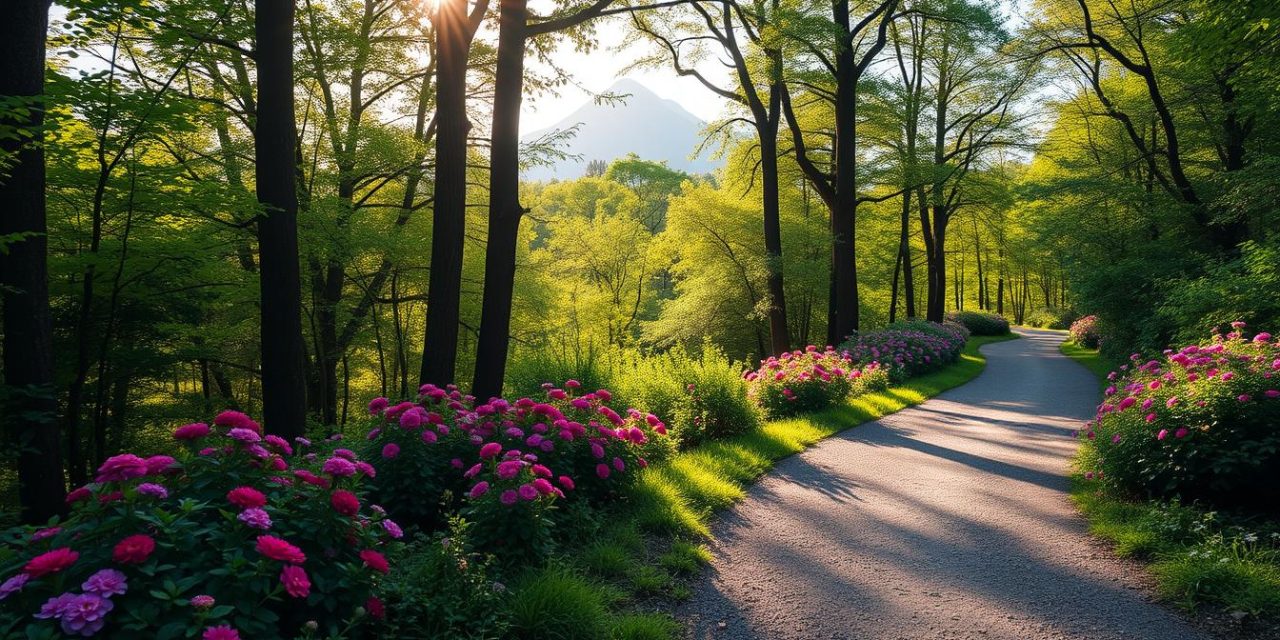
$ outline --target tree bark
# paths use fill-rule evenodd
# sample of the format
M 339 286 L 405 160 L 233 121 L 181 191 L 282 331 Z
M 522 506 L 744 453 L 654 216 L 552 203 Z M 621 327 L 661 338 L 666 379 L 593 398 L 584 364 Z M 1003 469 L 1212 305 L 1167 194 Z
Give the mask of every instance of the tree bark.
M 7 210 L 0 217 L 0 241 L 8 245 L 0 253 L 0 299 L 3 303 L 3 364 L 4 386 L 0 391 L 0 401 L 4 408 L 4 427 L 9 444 L 18 447 L 18 489 L 22 521 L 38 524 L 63 511 L 65 491 L 53 377 L 52 334 L 48 295 L 46 202 L 45 197 L 46 172 L 43 143 L 45 43 L 49 4 L 46 0 L 16 0 L 0 23 L 0 95 L 33 99 L 26 117 L 10 111 L 0 123 L 33 132 L 30 140 L 6 138 L 0 140 L 0 149 L 14 162 L 6 174 L 0 172 L 0 200 Z
M 257 223 L 260 255 L 262 382 L 263 418 L 265 427 L 269 432 L 288 437 L 303 436 L 306 427 L 305 350 L 301 322 L 301 286 L 297 229 L 298 206 L 296 153 L 297 145 L 293 90 L 293 0 L 259 0 L 256 5 L 255 22 L 258 96 L 255 131 L 256 184 L 258 200 L 263 209 Z
M 441 387 L 455 382 L 460 314 L 460 298 L 466 210 L 468 134 L 471 126 L 466 111 L 466 73 L 472 33 L 468 25 L 467 0 L 440 0 L 437 11 L 437 96 L 436 119 L 438 126 L 436 145 L 433 223 L 425 337 L 419 377 L 420 384 L 431 383 Z

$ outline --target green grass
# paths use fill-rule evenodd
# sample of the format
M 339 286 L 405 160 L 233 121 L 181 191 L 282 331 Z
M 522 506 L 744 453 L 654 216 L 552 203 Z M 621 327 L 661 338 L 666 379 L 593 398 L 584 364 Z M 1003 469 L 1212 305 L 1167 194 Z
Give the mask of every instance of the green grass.
M 1087 520 L 1092 534 L 1113 544 L 1118 555 L 1147 561 L 1157 582 L 1157 592 L 1164 598 L 1189 610 L 1206 604 L 1257 615 L 1280 616 L 1280 547 L 1277 543 L 1279 525 L 1217 513 L 1196 505 L 1189 506 L 1155 501 L 1132 500 L 1105 492 L 1103 484 L 1078 477 L 1073 479 L 1071 497 Z M 1095 374 L 1102 386 L 1107 385 L 1106 375 L 1116 368 L 1096 351 L 1065 342 L 1060 346 L 1063 353 L 1082 364 Z
M 619 613 L 596 615 L 603 602 L 586 595 L 601 586 L 624 590 L 632 599 L 656 596 L 679 600 L 690 597 L 687 581 L 712 559 L 710 551 L 700 542 L 710 537 L 709 520 L 715 512 L 729 507 L 744 497 L 748 485 L 770 470 L 776 462 L 841 431 L 909 407 L 974 378 L 984 369 L 985 359 L 977 352 L 982 345 L 1018 338 L 1016 334 L 970 338 L 959 361 L 942 370 L 875 393 L 858 396 L 843 405 L 817 413 L 767 422 L 751 432 L 697 446 L 644 471 L 628 502 L 620 506 L 597 541 L 569 561 L 589 574 L 589 579 L 563 570 L 544 569 L 524 584 L 534 587 L 534 594 L 523 594 L 512 623 L 522 638 L 538 633 L 546 637 L 584 637 L 570 634 L 568 623 L 583 625 L 580 629 L 609 629 L 607 637 L 622 639 L 676 638 L 681 627 L 668 616 Z M 576 621 L 564 611 L 564 605 L 547 603 L 556 589 L 566 589 L 564 600 L 586 608 L 589 614 Z M 552 622 L 542 623 L 531 615 L 536 606 L 552 606 Z

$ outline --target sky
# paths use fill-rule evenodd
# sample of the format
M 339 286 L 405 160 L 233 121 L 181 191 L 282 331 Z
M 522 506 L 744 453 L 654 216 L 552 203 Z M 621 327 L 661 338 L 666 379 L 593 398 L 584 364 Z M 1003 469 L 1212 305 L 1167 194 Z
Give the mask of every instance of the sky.
M 571 46 L 562 47 L 554 56 L 556 64 L 569 74 L 581 88 L 568 84 L 557 88 L 558 95 L 526 96 L 522 107 L 521 130 L 522 134 L 546 128 L 556 123 L 584 103 L 592 100 L 592 92 L 604 91 L 620 78 L 628 77 L 646 86 L 660 96 L 677 102 L 705 122 L 719 118 L 726 107 L 726 101 L 713 93 L 695 79 L 677 76 L 670 67 L 624 71 L 636 58 L 649 53 L 644 43 L 623 48 L 609 44 L 587 54 L 574 51 Z M 598 41 L 602 43 L 622 43 L 626 38 L 630 26 L 626 21 L 612 18 L 601 22 L 597 29 Z M 726 71 L 713 61 L 698 66 L 703 73 L 722 82 L 723 86 L 732 86 Z M 539 66 L 530 59 L 530 67 L 535 70 Z

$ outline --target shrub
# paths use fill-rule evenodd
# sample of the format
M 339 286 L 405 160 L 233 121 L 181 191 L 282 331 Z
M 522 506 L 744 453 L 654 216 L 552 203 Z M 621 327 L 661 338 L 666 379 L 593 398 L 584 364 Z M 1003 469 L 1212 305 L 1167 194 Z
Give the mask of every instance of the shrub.
M 504 584 L 491 579 L 492 558 L 472 552 L 469 531 L 472 525 L 459 519 L 453 519 L 447 532 L 433 537 L 420 536 L 397 557 L 397 571 L 388 578 L 382 590 L 388 614 L 381 637 L 454 638 L 472 640 L 488 640 L 502 637 L 508 625 L 506 605 L 511 595 Z
M 989 336 L 1006 335 L 1010 332 L 1009 321 L 1002 316 L 994 313 L 967 311 L 954 311 L 947 314 L 946 321 L 963 325 L 972 335 Z
M 381 457 L 379 478 L 375 479 L 376 494 L 388 505 L 428 523 L 455 508 L 475 526 L 470 535 L 479 550 L 513 552 L 500 555 L 501 561 L 516 560 L 521 552 L 545 553 L 550 547 L 549 524 L 556 517 L 556 501 L 583 501 L 594 505 L 622 496 L 648 461 L 669 454 L 672 446 L 665 426 L 656 416 L 629 409 L 623 416 L 609 407 L 613 395 L 604 389 L 576 396 L 581 384 L 571 379 L 564 388 L 548 387 L 547 401 L 539 402 L 526 397 L 511 403 L 499 397 L 479 405 L 455 389 L 423 385 L 419 401 L 392 405 L 383 397 L 370 402 L 370 411 L 376 421 L 368 436 L 368 449 Z
M 745 374 L 751 397 L 770 417 L 778 417 L 822 409 L 847 399 L 854 390 L 854 381 L 863 374 L 847 352 L 838 352 L 830 345 L 823 351 L 811 345 L 804 350 L 797 350 L 763 360 L 759 370 Z M 878 368 L 876 364 L 869 364 L 869 368 Z
M 667 425 L 682 447 L 694 446 L 703 442 L 747 432 L 760 426 L 760 413 L 748 396 L 747 385 L 742 375 L 743 366 L 728 359 L 718 347 L 706 342 L 700 355 L 695 357 L 679 345 L 664 353 L 645 356 L 635 353 L 621 359 L 615 369 L 613 388 L 631 405 L 667 418 Z
M 1093 315 L 1083 317 L 1071 324 L 1069 333 L 1071 341 L 1082 347 L 1094 349 L 1099 348 L 1101 341 L 1101 335 L 1099 330 L 1097 317 Z
M 7 579 L 1 588 L 0 628 L 24 637 L 53 637 L 64 634 L 115 638 L 200 636 L 209 628 L 226 627 L 223 637 L 296 638 L 307 621 L 316 621 L 320 635 L 355 635 L 383 610 L 373 591 L 389 568 L 381 550 L 402 532 L 379 508 L 362 506 L 361 483 L 375 471 L 349 451 L 337 449 L 331 457 L 302 438 L 291 444 L 272 434 L 262 438 L 258 424 L 238 412 L 223 412 L 209 426 L 201 423 L 182 426 L 173 435 L 184 445 L 175 457 L 123 454 L 106 459 L 93 483 L 70 492 L 71 514 L 40 529 L 7 531 L 0 569 Z
M 512 637 L 527 640 L 595 640 L 607 636 L 609 618 L 604 595 L 599 587 L 562 568 L 551 567 L 535 572 L 520 582 L 510 603 Z
M 1087 442 L 1083 457 L 1087 477 L 1097 476 L 1111 488 L 1130 493 L 1205 499 L 1214 502 L 1265 504 L 1280 496 L 1280 474 L 1275 473 L 1280 458 L 1280 384 L 1280 347 L 1264 332 L 1247 341 L 1240 332 L 1244 323 L 1234 323 L 1234 330 L 1225 337 L 1216 334 L 1209 345 L 1190 345 L 1177 351 L 1167 350 L 1162 358 L 1145 362 L 1135 353 L 1131 369 L 1107 376 L 1113 380 L 1094 420 L 1086 424 L 1080 436 Z
M 1034 327 L 1060 330 L 1068 328 L 1079 316 L 1075 311 L 1068 309 L 1061 309 L 1049 307 L 1044 307 L 1033 311 L 1025 316 L 1024 324 Z
M 969 333 L 963 326 L 952 323 L 940 324 L 924 321 L 909 321 L 890 324 L 882 330 L 857 334 L 841 347 L 849 353 L 856 363 L 879 363 L 884 368 L 891 381 L 899 382 L 908 378 L 939 369 L 956 360 L 963 349 Z

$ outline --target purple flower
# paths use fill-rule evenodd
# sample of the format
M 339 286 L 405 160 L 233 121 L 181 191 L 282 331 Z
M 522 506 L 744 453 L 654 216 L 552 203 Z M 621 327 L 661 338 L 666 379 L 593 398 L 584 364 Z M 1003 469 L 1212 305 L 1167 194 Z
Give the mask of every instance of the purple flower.
M 473 499 L 477 499 L 485 494 L 489 489 L 489 483 L 485 481 L 480 481 L 471 488 L 468 495 Z
M 388 460 L 396 458 L 400 452 L 400 446 L 395 443 L 387 443 L 382 450 L 381 454 L 383 458 Z
M 107 459 L 98 470 L 98 474 L 95 479 L 96 482 L 119 482 L 141 477 L 148 475 L 148 468 L 145 460 L 133 454 L 121 454 Z
M 191 606 L 198 608 L 207 608 L 212 607 L 215 603 L 215 599 L 211 596 L 202 594 L 191 597 L 190 602 Z
M 262 438 L 253 430 L 241 427 L 229 429 L 228 436 L 235 440 L 244 443 L 258 443 Z
M 164 486 L 154 483 L 142 483 L 137 486 L 138 493 L 140 494 L 162 499 L 168 497 L 168 491 Z
M 69 635 L 77 635 L 85 637 L 92 636 L 101 630 L 105 624 L 105 617 L 113 608 L 113 603 L 109 600 L 93 594 L 86 593 L 75 597 L 66 603 L 60 612 L 62 630 Z
M 325 461 L 322 468 L 323 472 L 334 476 L 343 477 L 348 477 L 356 474 L 356 467 L 351 461 L 344 458 L 335 456 Z
M 30 579 L 29 575 L 25 573 L 19 573 L 5 580 L 0 586 L 0 600 L 3 600 L 9 596 L 21 590 Z
M 262 508 L 253 507 L 243 510 L 237 517 L 237 519 L 252 528 L 260 530 L 269 530 L 272 526 L 272 522 L 268 513 Z
M 505 505 L 509 506 L 513 505 L 517 502 L 518 498 L 516 491 L 512 490 L 505 490 L 500 496 L 500 502 Z
M 385 519 L 380 522 L 382 527 L 392 539 L 401 539 L 404 534 L 402 528 L 395 522 L 389 519 Z
M 530 484 L 523 484 L 518 489 L 519 497 L 526 501 L 530 501 L 534 500 L 538 497 L 538 493 L 535 487 Z
M 51 598 L 42 605 L 40 611 L 33 616 L 39 619 L 46 619 L 61 618 L 62 612 L 68 605 L 71 601 L 75 600 L 78 596 L 72 593 L 65 593 Z
M 128 587 L 126 575 L 116 569 L 102 569 L 89 577 L 82 585 L 82 589 L 87 593 L 96 595 L 106 599 L 114 595 L 121 595 L 127 592 Z

